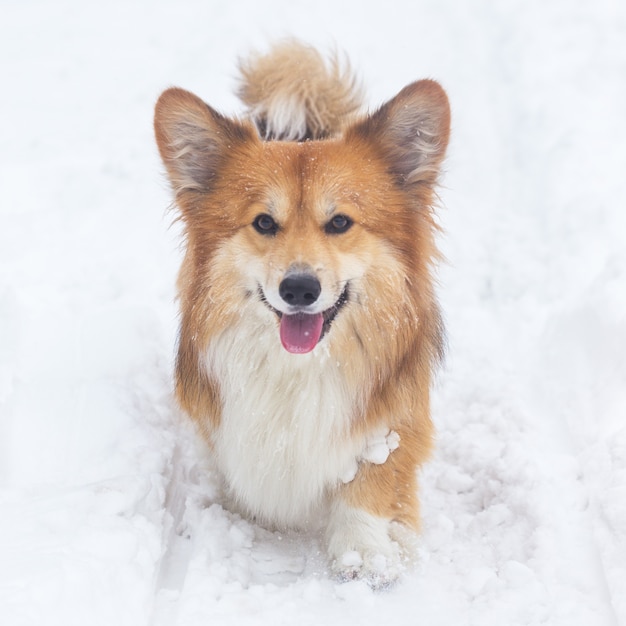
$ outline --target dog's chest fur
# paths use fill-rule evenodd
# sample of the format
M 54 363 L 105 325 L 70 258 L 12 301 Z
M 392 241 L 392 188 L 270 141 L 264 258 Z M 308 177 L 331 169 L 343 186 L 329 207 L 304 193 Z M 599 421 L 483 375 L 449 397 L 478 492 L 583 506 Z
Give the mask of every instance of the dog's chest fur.
M 242 323 L 227 331 L 211 343 L 207 352 L 207 366 L 210 374 L 218 380 L 223 404 L 220 425 L 213 435 L 215 459 L 233 497 L 246 511 L 267 523 L 279 526 L 306 526 L 314 522 L 310 517 L 323 501 L 328 490 L 334 488 L 350 470 L 363 448 L 363 442 L 350 436 L 350 428 L 357 392 L 347 388 L 340 364 L 329 355 L 323 343 L 308 355 L 290 355 L 278 345 L 277 338 L 250 325 Z

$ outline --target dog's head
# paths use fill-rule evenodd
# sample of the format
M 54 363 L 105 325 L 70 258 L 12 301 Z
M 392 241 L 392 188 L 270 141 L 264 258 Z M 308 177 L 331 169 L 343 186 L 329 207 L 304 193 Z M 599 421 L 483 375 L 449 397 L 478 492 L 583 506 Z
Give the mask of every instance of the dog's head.
M 449 136 L 449 106 L 444 92 L 436 82 L 422 81 L 410 85 L 376 112 L 353 123 L 340 137 L 319 141 L 292 142 L 262 141 L 251 123 L 225 118 L 186 90 L 170 89 L 163 94 L 156 105 L 155 126 L 157 141 L 186 227 L 188 248 L 180 279 L 183 313 L 203 338 L 229 325 L 245 311 L 275 321 L 283 347 L 291 353 L 310 353 L 344 316 L 358 336 L 357 307 L 395 324 L 400 310 L 410 310 L 414 319 L 422 301 L 432 299 L 429 266 L 434 254 L 432 204 L 434 187 Z

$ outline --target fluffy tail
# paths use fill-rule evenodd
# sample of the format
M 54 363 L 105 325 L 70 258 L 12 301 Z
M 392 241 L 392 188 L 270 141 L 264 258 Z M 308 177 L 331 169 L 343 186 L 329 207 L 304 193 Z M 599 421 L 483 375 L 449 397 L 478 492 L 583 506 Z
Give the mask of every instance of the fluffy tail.
M 362 106 L 362 91 L 349 65 L 340 63 L 335 53 L 327 63 L 315 48 L 294 40 L 287 40 L 276 45 L 265 55 L 254 54 L 239 63 L 241 77 L 238 95 L 246 106 L 262 138 L 269 140 L 296 140 L 323 139 L 339 134 L 346 123 Z

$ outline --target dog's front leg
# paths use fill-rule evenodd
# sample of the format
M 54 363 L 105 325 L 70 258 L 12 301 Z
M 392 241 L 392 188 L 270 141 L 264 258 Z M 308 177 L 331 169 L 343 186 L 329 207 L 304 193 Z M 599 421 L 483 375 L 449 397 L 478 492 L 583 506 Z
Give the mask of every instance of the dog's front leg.
M 385 586 L 397 579 L 403 567 L 406 555 L 404 548 L 394 538 L 394 528 L 398 523 L 415 530 L 418 524 L 418 508 L 416 474 L 416 458 L 410 447 L 412 437 L 387 430 L 386 433 L 375 433 L 368 438 L 362 454 L 357 459 L 354 476 L 347 475 L 345 482 L 335 493 L 331 505 L 327 534 L 328 550 L 333 570 L 342 580 L 363 579 L 375 587 Z

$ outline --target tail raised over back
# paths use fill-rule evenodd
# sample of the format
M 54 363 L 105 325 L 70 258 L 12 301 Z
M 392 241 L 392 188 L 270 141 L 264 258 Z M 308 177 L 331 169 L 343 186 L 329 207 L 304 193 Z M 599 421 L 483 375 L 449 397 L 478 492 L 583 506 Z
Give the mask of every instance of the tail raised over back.
M 287 40 L 276 45 L 266 54 L 253 54 L 238 63 L 241 76 L 238 94 L 245 105 L 262 138 L 268 140 L 303 141 L 313 139 L 323 139 L 340 134 L 344 126 L 359 110 L 362 104 L 362 90 L 348 63 L 342 64 L 335 53 L 327 62 L 315 48 L 295 40 Z

